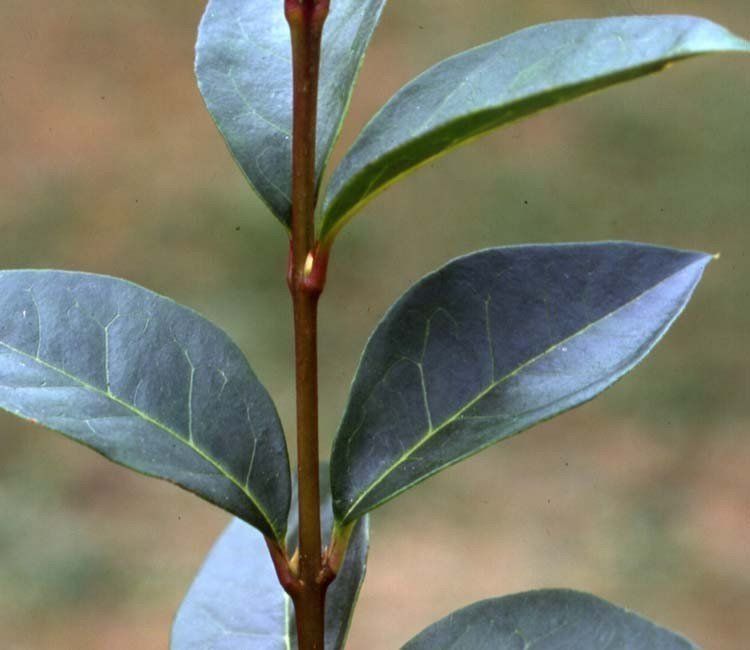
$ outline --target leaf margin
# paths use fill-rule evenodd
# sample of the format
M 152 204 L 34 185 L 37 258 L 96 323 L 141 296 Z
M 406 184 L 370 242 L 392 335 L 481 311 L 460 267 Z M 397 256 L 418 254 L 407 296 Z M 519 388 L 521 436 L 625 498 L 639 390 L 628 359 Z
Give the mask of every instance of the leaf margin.
M 717 23 L 700 17 L 675 14 L 655 14 L 647 16 L 627 16 L 592 19 L 567 19 L 533 25 L 452 55 L 436 63 L 406 83 L 382 106 L 364 126 L 330 178 L 322 206 L 318 236 L 325 247 L 330 247 L 338 234 L 364 206 L 402 178 L 459 147 L 492 132 L 531 116 L 617 85 L 659 72 L 678 62 L 710 54 L 750 52 L 750 41 L 743 39 Z M 725 46 L 677 54 L 641 65 L 623 69 L 618 73 L 605 73 L 582 82 L 573 82 L 544 90 L 497 106 L 474 111 L 444 123 L 438 128 L 407 140 L 370 159 L 367 164 L 357 166 L 339 181 L 350 156 L 388 108 L 420 81 L 439 68 L 465 56 L 526 32 L 571 23 L 598 23 L 630 18 L 665 19 L 691 19 L 702 28 L 719 28 L 727 38 Z M 440 134 L 451 132 L 454 126 L 466 121 L 468 116 L 491 115 L 500 111 L 509 111 L 517 107 L 525 108 L 508 120 L 499 119 L 492 125 L 480 128 L 474 133 L 419 159 L 416 164 L 408 164 L 384 183 L 378 185 L 380 173 L 388 167 L 388 160 L 400 158 L 404 152 L 418 145 L 429 145 L 430 140 L 439 139 Z M 559 94 L 567 91 L 571 94 L 551 102 L 542 104 L 540 108 L 525 105 L 551 94 Z M 355 185 L 367 186 L 356 201 L 348 201 L 344 195 Z
M 279 530 L 275 521 L 248 488 L 242 485 L 236 477 L 231 476 L 221 463 L 215 460 L 204 450 L 199 449 L 190 441 L 183 438 L 168 425 L 152 417 L 145 412 L 119 398 L 113 392 L 106 392 L 91 383 L 28 353 L 0 341 L 0 347 L 28 359 L 80 385 L 83 389 L 105 398 L 130 412 L 144 422 L 161 430 L 189 449 L 203 460 L 218 470 L 222 477 L 243 494 L 257 511 L 267 527 L 266 532 L 256 524 L 239 515 L 222 503 L 183 485 L 173 478 L 132 466 L 83 439 L 61 430 L 17 409 L 2 405 L 0 409 L 30 423 L 60 435 L 72 442 L 84 446 L 109 461 L 145 477 L 158 479 L 175 486 L 237 517 L 264 534 L 271 533 L 275 540 L 283 540 L 287 530 Z M 291 472 L 287 445 L 275 403 L 256 375 L 243 352 L 226 331 L 196 310 L 169 297 L 126 279 L 104 274 L 70 270 L 50 269 L 0 269 L 0 282 L 5 276 L 48 274 L 64 278 L 87 280 L 122 286 L 142 296 L 150 298 L 208 326 L 220 335 L 234 350 L 257 385 L 265 395 L 273 413 L 283 447 L 285 463 L 282 469 L 286 468 L 289 479 L 289 492 L 287 502 L 287 514 L 291 500 Z
M 646 626 L 664 638 L 668 636 L 675 642 L 674 650 L 701 650 L 698 646 L 685 637 L 652 621 L 644 616 L 629 609 L 612 603 L 592 594 L 573 589 L 557 588 L 545 588 L 480 600 L 458 609 L 430 624 L 407 642 L 400 650 L 425 650 L 424 639 L 434 643 L 434 639 L 429 639 L 429 633 L 437 630 L 439 626 L 448 624 L 454 621 L 460 621 L 462 616 L 482 608 L 497 605 L 512 607 L 525 599 L 555 597 L 562 597 L 575 600 L 586 601 L 589 606 L 594 606 L 605 610 L 607 615 L 625 617 L 627 621 Z M 650 648 L 640 647 L 631 650 L 651 650 Z M 524 643 L 529 643 L 521 632 L 520 636 Z M 463 650 L 463 646 L 459 646 L 456 650 Z
M 467 260 L 475 256 L 500 250 L 505 251 L 538 247 L 555 248 L 594 247 L 612 244 L 632 245 L 654 249 L 666 249 L 667 247 L 624 240 L 605 240 L 594 242 L 577 242 L 510 245 L 490 247 L 455 257 L 419 279 L 390 305 L 367 339 L 352 380 L 348 399 L 344 409 L 344 415 L 334 438 L 329 467 L 335 519 L 338 525 L 345 525 L 391 501 L 403 493 L 442 471 L 489 448 L 568 411 L 583 405 L 622 379 L 649 354 L 684 311 L 700 281 L 707 265 L 718 258 L 720 254 L 709 254 L 692 250 L 674 249 L 670 250 L 697 256 L 695 260 L 678 270 L 674 275 L 685 272 L 687 268 L 696 264 L 700 265 L 698 274 L 687 293 L 686 299 L 675 313 L 664 324 L 643 353 L 617 373 L 614 379 L 606 383 L 602 380 L 604 387 L 598 390 L 594 389 L 589 396 L 498 439 L 493 439 L 431 470 L 372 504 L 357 508 L 371 491 L 390 474 L 392 470 L 380 476 L 377 481 L 368 485 L 365 493 L 343 511 L 341 504 L 347 499 L 340 495 L 337 499 L 334 458 L 338 456 L 336 449 L 340 442 L 341 431 L 350 407 L 352 395 L 371 344 L 381 328 L 401 306 L 411 293 L 424 283 L 438 276 L 455 263 Z M 635 302 L 673 276 L 669 276 L 642 293 L 630 302 Z M 527 363 L 532 363 L 566 342 L 561 341 Z M 419 448 L 433 436 L 433 431 L 429 437 L 420 439 L 419 444 L 408 450 L 405 454 Z M 628 302 L 596 322 L 604 321 L 617 311 L 626 307 Z M 565 340 L 570 340 L 597 323 L 592 323 Z M 404 455 L 398 459 L 403 462 Z

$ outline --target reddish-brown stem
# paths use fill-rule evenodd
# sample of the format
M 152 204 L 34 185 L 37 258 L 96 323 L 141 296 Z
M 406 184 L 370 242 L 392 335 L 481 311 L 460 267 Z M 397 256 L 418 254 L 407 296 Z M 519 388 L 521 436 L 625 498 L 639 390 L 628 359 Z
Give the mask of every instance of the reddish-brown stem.
M 318 255 L 315 249 L 314 214 L 317 197 L 315 162 L 318 80 L 322 31 L 328 10 L 328 0 L 285 0 L 285 11 L 291 34 L 293 69 L 292 213 L 291 240 L 288 280 L 294 311 L 299 509 L 298 588 L 291 593 L 294 602 L 300 650 L 324 650 L 324 620 L 326 583 L 320 580 L 322 574 L 318 439 L 317 338 L 317 305 L 325 280 L 326 255 Z

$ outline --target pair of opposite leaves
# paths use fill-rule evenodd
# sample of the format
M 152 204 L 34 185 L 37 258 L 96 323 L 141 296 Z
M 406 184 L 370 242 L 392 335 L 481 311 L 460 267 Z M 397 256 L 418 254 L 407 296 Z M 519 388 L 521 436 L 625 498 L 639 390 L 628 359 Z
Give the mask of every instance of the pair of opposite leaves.
M 334 516 L 339 524 L 346 524 L 442 468 L 596 395 L 643 358 L 684 308 L 710 257 L 704 254 L 629 243 L 605 243 L 494 248 L 457 259 L 414 285 L 387 313 L 365 348 L 332 454 L 331 483 Z M 130 468 L 177 483 L 257 527 L 265 535 L 283 544 L 291 495 L 290 471 L 284 435 L 274 405 L 241 353 L 224 332 L 189 309 L 126 281 L 79 272 L 0 271 L 0 407 L 62 432 Z
M 463 142 L 522 117 L 613 84 L 654 72 L 677 60 L 718 51 L 747 51 L 749 44 L 709 21 L 684 16 L 632 17 L 591 20 L 571 20 L 535 26 L 444 60 L 405 86 L 371 120 L 333 174 L 321 204 L 319 234 L 327 243 L 362 204 L 407 172 Z M 198 83 L 208 108 L 242 170 L 268 207 L 286 227 L 290 227 L 292 88 L 291 49 L 288 29 L 281 0 L 211 0 L 203 17 L 197 43 L 196 70 Z M 317 132 L 316 177 L 319 184 L 338 136 L 361 63 L 386 0 L 334 0 L 331 5 L 323 37 Z
M 392 307 L 365 349 L 332 457 L 333 518 L 344 525 L 443 467 L 596 395 L 642 359 L 683 309 L 710 258 L 702 254 L 631 244 L 535 246 L 487 250 L 455 261 L 420 282 Z M 227 335 L 194 313 L 130 283 L 99 276 L 49 271 L 0 272 L 0 407 L 57 429 L 130 468 L 175 482 L 249 522 L 267 536 L 284 542 L 291 495 L 287 449 L 273 403 Z M 367 126 L 334 175 L 323 204 L 320 234 L 329 241 L 360 204 L 410 169 L 464 141 L 520 117 L 602 87 L 661 69 L 666 63 L 706 52 L 749 49 L 748 44 L 708 21 L 684 17 L 633 18 L 569 21 L 532 28 L 440 63 L 400 91 Z M 288 33 L 279 1 L 211 0 L 198 40 L 197 73 L 206 102 L 246 175 L 279 219 L 287 224 L 291 117 Z M 335 1 L 324 37 L 317 172 L 319 180 L 347 106 L 356 73 L 384 1 Z

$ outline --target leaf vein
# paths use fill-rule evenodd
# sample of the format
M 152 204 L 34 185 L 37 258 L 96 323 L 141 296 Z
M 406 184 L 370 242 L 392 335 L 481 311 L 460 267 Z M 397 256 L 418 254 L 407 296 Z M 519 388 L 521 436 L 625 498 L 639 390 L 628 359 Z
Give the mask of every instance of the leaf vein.
M 674 275 L 685 270 L 687 266 L 671 274 L 626 302 L 567 337 L 558 341 L 539 354 L 518 366 L 502 377 L 490 383 L 471 400 L 446 419 L 435 428 L 427 431 L 393 463 L 365 488 L 349 507 L 342 520 L 346 521 L 359 504 L 381 483 L 399 467 L 408 461 L 413 454 L 449 425 L 458 420 L 469 410 L 495 389 L 517 375 L 524 370 L 546 357 L 560 346 L 579 337 L 592 328 L 604 322 L 649 294 L 671 279 Z
M 265 520 L 277 538 L 281 539 L 274 523 L 265 510 L 252 493 L 234 476 L 206 451 L 185 438 L 170 427 L 113 394 L 104 391 L 56 366 L 0 340 L 0 345 L 11 352 L 25 358 L 31 359 L 48 369 L 53 371 L 78 384 L 83 388 L 95 394 L 109 399 L 128 410 L 141 419 L 170 435 L 189 447 L 204 460 L 217 469 L 222 476 L 228 480 L 246 496 Z

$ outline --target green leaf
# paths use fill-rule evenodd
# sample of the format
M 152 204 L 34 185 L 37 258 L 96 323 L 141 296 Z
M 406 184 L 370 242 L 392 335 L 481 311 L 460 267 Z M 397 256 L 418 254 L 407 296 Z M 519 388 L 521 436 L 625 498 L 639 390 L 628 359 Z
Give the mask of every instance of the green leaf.
M 202 650 L 209 648 L 220 650 L 255 648 L 286 650 L 290 647 L 289 627 L 292 615 L 292 604 L 278 582 L 263 536 L 239 519 L 234 519 L 213 546 L 189 590 L 177 613 L 172 629 L 170 650 Z
M 290 599 L 279 585 L 262 536 L 239 520 L 235 520 L 228 527 L 212 549 L 178 611 L 172 631 L 171 650 L 203 650 L 207 648 L 244 650 L 251 647 L 285 650 L 297 647 L 293 606 Z M 328 590 L 326 605 L 326 650 L 338 650 L 344 646 L 352 614 L 365 573 L 369 539 L 369 521 L 366 517 L 357 523 L 351 538 L 349 549 L 339 574 Z M 325 496 L 321 505 L 324 540 L 330 536 L 333 520 L 327 468 L 323 466 L 321 476 L 321 490 Z M 291 549 L 296 545 L 297 525 L 297 509 L 293 507 L 290 513 L 288 544 Z
M 291 482 L 285 439 L 273 402 L 250 368 L 241 352 L 221 330 L 194 312 L 152 292 L 122 280 L 89 274 L 52 271 L 1 271 L 0 276 L 0 408 L 59 431 L 116 462 L 137 471 L 173 482 L 247 521 L 269 537 L 283 540 L 290 500 Z
M 533 27 L 457 55 L 434 66 L 401 89 L 368 124 L 334 173 L 325 198 L 321 238 L 330 241 L 353 213 L 376 194 L 405 174 L 457 146 L 489 131 L 549 107 L 615 84 L 662 70 L 668 63 L 701 54 L 720 51 L 750 51 L 750 44 L 709 21 L 685 16 L 633 17 L 562 21 Z
M 344 417 L 334 442 L 331 465 L 334 509 L 338 522 L 348 523 L 440 470 L 494 443 L 593 398 L 644 358 L 684 308 L 711 257 L 704 254 L 624 242 L 612 243 L 526 246 L 490 249 L 459 258 L 416 284 L 392 306 L 371 337 L 360 361 Z
M 237 162 L 256 191 L 283 225 L 290 226 L 292 95 L 291 50 L 289 28 L 285 18 L 283 0 L 210 0 L 200 26 L 196 47 L 196 74 L 199 88 L 209 110 Z M 323 37 L 320 79 L 316 173 L 318 183 L 340 130 L 363 57 L 386 0 L 338 0 L 332 2 Z
M 637 615 L 589 594 L 568 590 L 555 589 L 535 591 L 481 601 L 453 613 L 428 627 L 404 646 L 402 650 L 520 650 L 524 649 L 545 650 L 699 650 L 690 641 Z

